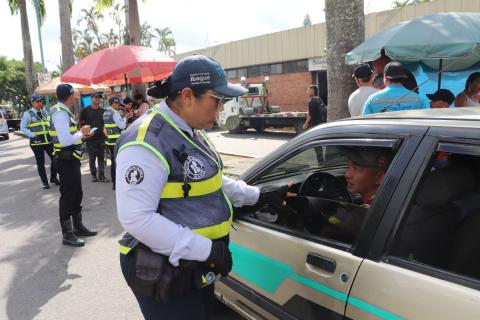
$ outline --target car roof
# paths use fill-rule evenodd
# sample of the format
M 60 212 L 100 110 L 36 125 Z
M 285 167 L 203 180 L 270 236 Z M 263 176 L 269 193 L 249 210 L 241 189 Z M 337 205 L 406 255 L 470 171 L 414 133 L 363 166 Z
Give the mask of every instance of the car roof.
M 480 128 L 480 107 L 465 107 L 463 108 L 427 109 L 379 113 L 357 117 L 348 118 L 333 122 L 340 125 L 344 125 L 353 121 L 358 124 L 360 122 L 363 124 L 385 124 L 408 125 L 435 126 L 460 127 L 465 127 Z

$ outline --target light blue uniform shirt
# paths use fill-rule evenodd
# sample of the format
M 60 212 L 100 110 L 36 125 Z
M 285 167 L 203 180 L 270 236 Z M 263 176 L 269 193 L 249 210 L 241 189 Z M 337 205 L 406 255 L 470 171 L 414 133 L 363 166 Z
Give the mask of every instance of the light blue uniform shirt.
M 177 266 L 180 259 L 204 261 L 208 258 L 211 250 L 211 240 L 203 236 L 193 233 L 190 229 L 175 223 L 161 215 L 157 211 L 161 195 L 168 178 L 168 174 L 164 164 L 159 158 L 146 148 L 141 146 L 130 146 L 119 153 L 116 159 L 116 193 L 117 211 L 120 223 L 127 232 L 156 252 L 168 256 L 171 264 Z M 253 186 L 248 186 L 245 182 L 232 180 L 224 176 L 222 180 L 224 190 L 230 200 L 235 207 L 240 207 L 244 205 L 253 205 L 258 201 L 259 189 Z M 193 138 L 193 130 L 187 123 L 170 109 L 163 100 L 156 110 L 163 112 L 182 130 L 189 133 Z M 142 182 L 136 185 L 127 183 L 125 176 L 130 166 L 139 166 L 145 174 Z M 144 115 L 135 121 L 142 121 L 148 114 Z
M 385 89 L 373 94 L 366 100 L 362 114 L 364 115 L 382 112 L 388 112 L 397 111 L 430 108 L 421 97 L 416 93 L 407 89 L 399 84 L 394 84 L 392 85 L 388 85 Z
M 81 140 L 83 136 L 80 130 L 73 134 L 69 133 L 70 120 L 70 116 L 65 112 L 53 112 L 51 121 L 53 122 L 56 130 L 59 142 L 64 146 L 69 146 Z M 56 104 L 65 108 L 68 110 L 70 109 L 67 106 L 60 102 Z
M 31 121 L 31 117 L 30 112 L 26 111 L 28 112 L 24 112 L 20 125 L 20 129 L 23 134 L 24 134 L 29 138 L 34 138 L 35 136 L 27 126 L 29 125 Z M 34 113 L 39 112 L 36 109 L 33 109 Z

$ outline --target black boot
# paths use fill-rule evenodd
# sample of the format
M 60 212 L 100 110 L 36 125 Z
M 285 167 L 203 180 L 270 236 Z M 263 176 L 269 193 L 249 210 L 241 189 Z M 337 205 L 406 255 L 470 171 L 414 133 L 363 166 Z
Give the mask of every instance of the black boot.
M 82 236 L 86 237 L 93 236 L 97 235 L 97 232 L 93 231 L 91 231 L 84 226 L 82 222 L 82 213 L 78 213 L 72 216 L 73 220 L 74 234 L 77 236 Z
M 63 244 L 65 245 L 77 247 L 84 246 L 85 242 L 81 239 L 79 239 L 74 235 L 72 227 L 72 223 L 70 219 L 66 220 L 64 220 L 61 224 L 63 239 Z

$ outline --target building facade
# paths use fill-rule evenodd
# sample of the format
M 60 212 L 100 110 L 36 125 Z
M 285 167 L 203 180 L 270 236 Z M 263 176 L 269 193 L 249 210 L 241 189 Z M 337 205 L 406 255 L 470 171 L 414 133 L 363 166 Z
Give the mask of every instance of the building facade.
M 209 56 L 220 62 L 224 67 L 231 82 L 238 83 L 243 76 L 248 83 L 254 83 L 263 82 L 268 76 L 269 100 L 270 105 L 279 105 L 282 111 L 307 111 L 307 87 L 312 84 L 319 86 L 319 95 L 327 102 L 326 51 L 326 33 L 325 22 L 306 27 L 301 27 L 222 44 L 177 55 L 177 60 L 195 53 Z M 365 15 L 365 33 L 367 38 L 400 22 L 410 20 L 423 15 L 442 12 L 480 12 L 480 0 L 434 0 L 430 2 Z

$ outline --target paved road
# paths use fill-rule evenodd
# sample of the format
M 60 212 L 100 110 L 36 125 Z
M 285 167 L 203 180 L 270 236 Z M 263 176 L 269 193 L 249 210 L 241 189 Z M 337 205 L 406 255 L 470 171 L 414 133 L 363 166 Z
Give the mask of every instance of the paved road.
M 227 131 L 214 130 L 208 134 L 214 144 L 219 151 L 224 153 L 242 155 L 257 158 L 261 158 L 268 154 L 282 145 L 286 142 L 292 139 L 295 135 L 293 132 L 279 131 L 270 131 L 261 133 L 251 130 L 241 134 L 232 134 Z
M 84 218 L 85 224 L 99 231 L 99 236 L 87 239 L 85 247 L 77 249 L 61 245 L 61 234 L 58 219 L 58 187 L 54 186 L 49 190 L 42 189 L 35 165 L 35 161 L 27 140 L 18 136 L 12 135 L 10 141 L 0 141 L 0 319 L 12 319 L 16 320 L 31 319 L 141 319 L 141 315 L 133 296 L 127 287 L 121 274 L 118 263 L 118 248 L 117 241 L 123 231 L 117 220 L 115 198 L 110 184 L 98 183 L 91 183 L 87 161 L 83 160 L 82 171 Z M 252 141 L 247 134 L 233 142 L 221 140 L 214 141 L 220 149 L 232 145 L 238 145 L 244 140 Z M 224 309 L 215 319 L 238 319 L 239 317 Z M 273 143 L 274 138 L 266 138 L 268 144 Z M 262 155 L 258 150 L 251 154 Z

